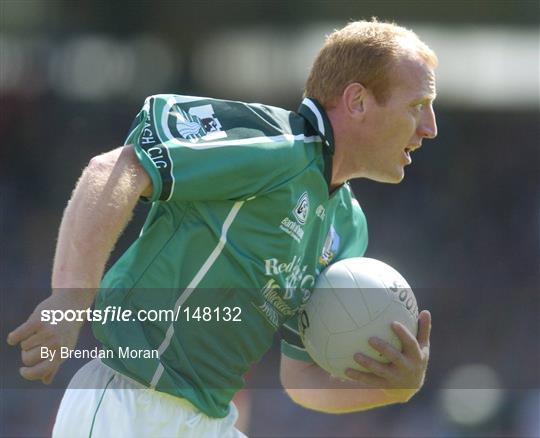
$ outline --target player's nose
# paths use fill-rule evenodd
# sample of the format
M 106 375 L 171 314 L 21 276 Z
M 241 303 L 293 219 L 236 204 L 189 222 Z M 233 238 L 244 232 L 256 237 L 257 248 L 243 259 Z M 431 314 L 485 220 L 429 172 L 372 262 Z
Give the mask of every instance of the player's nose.
M 419 126 L 419 130 L 418 134 L 423 138 L 432 139 L 436 137 L 438 133 L 435 113 L 433 107 L 429 106 L 428 110 L 424 112 L 424 114 L 422 118 Z

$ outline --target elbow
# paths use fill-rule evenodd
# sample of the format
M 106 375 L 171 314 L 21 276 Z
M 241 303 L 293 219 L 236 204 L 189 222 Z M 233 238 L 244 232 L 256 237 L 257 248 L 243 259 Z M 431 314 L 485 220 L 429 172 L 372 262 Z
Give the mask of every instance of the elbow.
M 95 156 L 90 160 L 85 172 L 91 178 L 104 184 L 114 184 L 119 196 L 128 195 L 137 200 L 140 196 L 151 197 L 152 193 L 152 184 L 149 176 L 140 163 L 132 146 L 128 145 L 113 150 L 106 153 Z
M 290 399 L 295 403 L 307 409 L 330 414 L 338 414 L 356 412 L 391 403 L 384 391 L 377 389 L 356 387 L 353 383 L 349 384 L 335 379 L 315 364 L 299 361 L 282 356 L 280 375 L 281 384 Z
M 299 397 L 298 391 L 293 389 L 284 388 L 285 392 L 289 398 L 291 400 L 296 404 L 303 406 L 304 406 L 301 397 Z
M 113 166 L 114 165 L 109 158 L 108 154 L 103 154 L 97 155 L 91 158 L 86 167 L 84 173 L 92 175 L 105 175 L 110 174 Z
M 288 397 L 296 404 L 310 410 L 324 413 L 335 414 L 347 412 L 352 412 L 344 410 L 340 406 L 332 401 L 337 394 L 335 389 L 322 389 L 316 384 L 310 383 L 305 381 L 300 374 L 291 372 L 291 367 L 282 366 L 280 374 L 281 383 Z M 311 365 L 301 364 L 302 369 L 313 367 Z
M 321 391 L 317 389 L 300 388 L 293 378 L 288 374 L 284 372 L 286 370 L 282 367 L 280 375 L 281 384 L 289 398 L 296 404 L 308 409 L 320 412 L 330 412 L 323 407 L 320 402 L 317 394 Z
M 305 408 L 319 412 L 331 414 L 341 414 L 359 412 L 396 403 L 401 401 L 389 396 L 381 389 L 364 388 L 344 389 L 329 388 L 321 389 L 290 388 L 285 387 L 286 393 L 293 402 Z
M 294 389 L 284 388 L 286 393 L 288 396 L 294 403 L 304 407 L 308 407 L 308 404 L 302 394 L 302 390 Z
M 310 389 L 295 389 L 285 388 L 285 391 L 288 396 L 294 403 L 303 407 L 310 410 L 327 413 L 336 413 L 324 406 L 317 402 L 317 395 L 313 393 L 318 390 Z
M 327 393 L 328 391 L 333 392 L 330 390 L 308 389 L 295 389 L 285 388 L 285 391 L 291 400 L 296 404 L 306 409 L 328 414 L 341 414 L 361 411 L 362 409 L 357 407 L 343 406 L 339 403 L 333 402 L 332 395 Z

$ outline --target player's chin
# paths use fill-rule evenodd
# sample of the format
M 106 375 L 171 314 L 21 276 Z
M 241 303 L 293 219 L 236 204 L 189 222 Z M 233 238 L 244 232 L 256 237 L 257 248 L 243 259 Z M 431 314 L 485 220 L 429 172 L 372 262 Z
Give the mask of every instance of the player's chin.
M 403 166 L 398 166 L 393 169 L 389 169 L 387 172 L 379 174 L 375 181 L 384 183 L 397 184 L 403 181 L 405 174 Z
M 392 183 L 397 184 L 403 181 L 403 180 L 405 176 L 404 168 L 401 168 L 401 171 L 392 182 Z
M 372 167 L 367 175 L 364 175 L 365 178 L 378 182 L 383 183 L 397 184 L 401 182 L 404 178 L 404 170 L 405 164 L 401 163 L 395 163 L 392 165 L 388 165 L 375 167 Z

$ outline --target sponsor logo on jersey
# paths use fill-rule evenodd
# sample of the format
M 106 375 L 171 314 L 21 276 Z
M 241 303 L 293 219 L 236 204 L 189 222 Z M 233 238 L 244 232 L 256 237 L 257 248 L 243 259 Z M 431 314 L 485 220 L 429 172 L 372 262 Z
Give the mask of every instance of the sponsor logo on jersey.
M 288 262 L 282 262 L 275 258 L 265 259 L 265 275 L 269 276 L 273 278 L 279 277 L 284 287 L 283 299 L 289 300 L 293 298 L 295 291 L 299 290 L 302 294 L 302 303 L 306 301 L 309 298 L 310 290 L 313 286 L 315 282 L 315 277 L 307 272 L 308 266 L 307 264 L 302 265 L 302 259 L 298 256 L 294 256 L 292 260 Z
M 304 233 L 303 227 L 296 222 L 286 217 L 281 220 L 280 229 L 287 233 L 289 235 L 295 240 L 299 243 L 302 240 Z
M 227 133 L 222 130 L 222 126 L 215 114 L 211 103 L 190 108 L 187 112 L 178 105 L 173 105 L 169 113 L 169 121 L 168 125 L 173 136 L 177 136 L 193 142 L 200 140 L 213 140 L 227 137 Z
M 308 193 L 304 192 L 299 198 L 295 207 L 293 210 L 294 217 L 295 217 L 299 224 L 304 225 L 306 221 L 309 211 L 309 200 Z
M 340 242 L 340 237 L 336 231 L 333 225 L 331 225 L 323 246 L 322 252 L 319 258 L 319 263 L 324 266 L 326 266 L 332 261 L 336 254 L 339 248 Z
M 307 192 L 304 192 L 299 198 L 295 206 L 292 211 L 295 220 L 293 220 L 288 217 L 283 218 L 280 224 L 280 229 L 290 235 L 295 240 L 300 243 L 304 234 L 303 226 L 307 219 L 309 212 L 309 197 Z
M 259 306 L 254 306 L 265 318 L 270 324 L 272 326 L 276 329 L 281 325 L 279 316 L 277 310 L 267 302 Z
M 261 289 L 261 293 L 265 301 L 262 305 L 255 306 L 264 315 L 270 324 L 277 328 L 280 325 L 286 320 L 293 316 L 295 312 L 281 295 L 281 289 L 275 279 L 271 278 Z
M 294 256 L 292 260 L 288 262 L 282 262 L 276 258 L 271 258 L 264 261 L 265 276 L 271 277 L 261 289 L 261 293 L 265 300 L 264 304 L 256 306 L 259 311 L 263 314 L 271 325 L 277 327 L 296 313 L 299 307 L 309 299 L 311 293 L 311 289 L 315 283 L 315 277 L 307 272 L 308 265 L 302 265 L 302 258 L 298 256 Z

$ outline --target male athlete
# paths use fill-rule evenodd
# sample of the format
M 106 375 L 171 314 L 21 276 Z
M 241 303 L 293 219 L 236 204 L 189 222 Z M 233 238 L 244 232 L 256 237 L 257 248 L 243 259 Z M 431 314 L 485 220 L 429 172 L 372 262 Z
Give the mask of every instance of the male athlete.
M 349 382 L 334 379 L 309 359 L 296 330 L 298 308 L 307 301 L 318 272 L 337 260 L 363 255 L 367 245 L 366 219 L 347 182 L 351 178 L 367 178 L 382 182 L 399 183 L 414 151 L 437 134 L 434 111 L 436 55 L 412 32 L 393 24 L 359 21 L 330 34 L 314 62 L 298 113 L 264 105 L 176 95 L 158 95 L 147 98 L 131 129 L 124 146 L 93 158 L 78 182 L 61 222 L 52 278 L 53 293 L 38 306 L 26 322 L 9 334 L 8 343 L 22 346 L 22 377 L 51 383 L 63 358 L 44 359 L 42 351 L 74 350 L 82 322 L 61 321 L 55 325 L 42 321 L 42 310 L 88 309 L 95 301 L 95 309 L 109 315 L 115 307 L 130 311 L 138 317 L 93 324 L 94 332 L 109 355 L 91 361 L 75 375 L 63 399 L 54 428 L 54 436 L 155 436 L 210 437 L 243 436 L 234 428 L 237 412 L 230 400 L 243 384 L 242 375 L 267 351 L 277 330 L 282 332 L 281 380 L 287 393 L 297 403 L 311 409 L 330 413 L 351 412 L 409 400 L 423 384 L 429 353 L 430 313 L 420 312 L 417 339 L 399 323 L 392 326 L 404 346 L 401 352 L 374 338 L 370 344 L 391 362 L 386 365 L 359 354 L 354 359 L 371 373 L 348 369 Z M 140 198 L 153 204 L 140 236 L 102 279 L 108 256 Z M 179 318 L 148 321 L 139 315 L 167 308 Z

